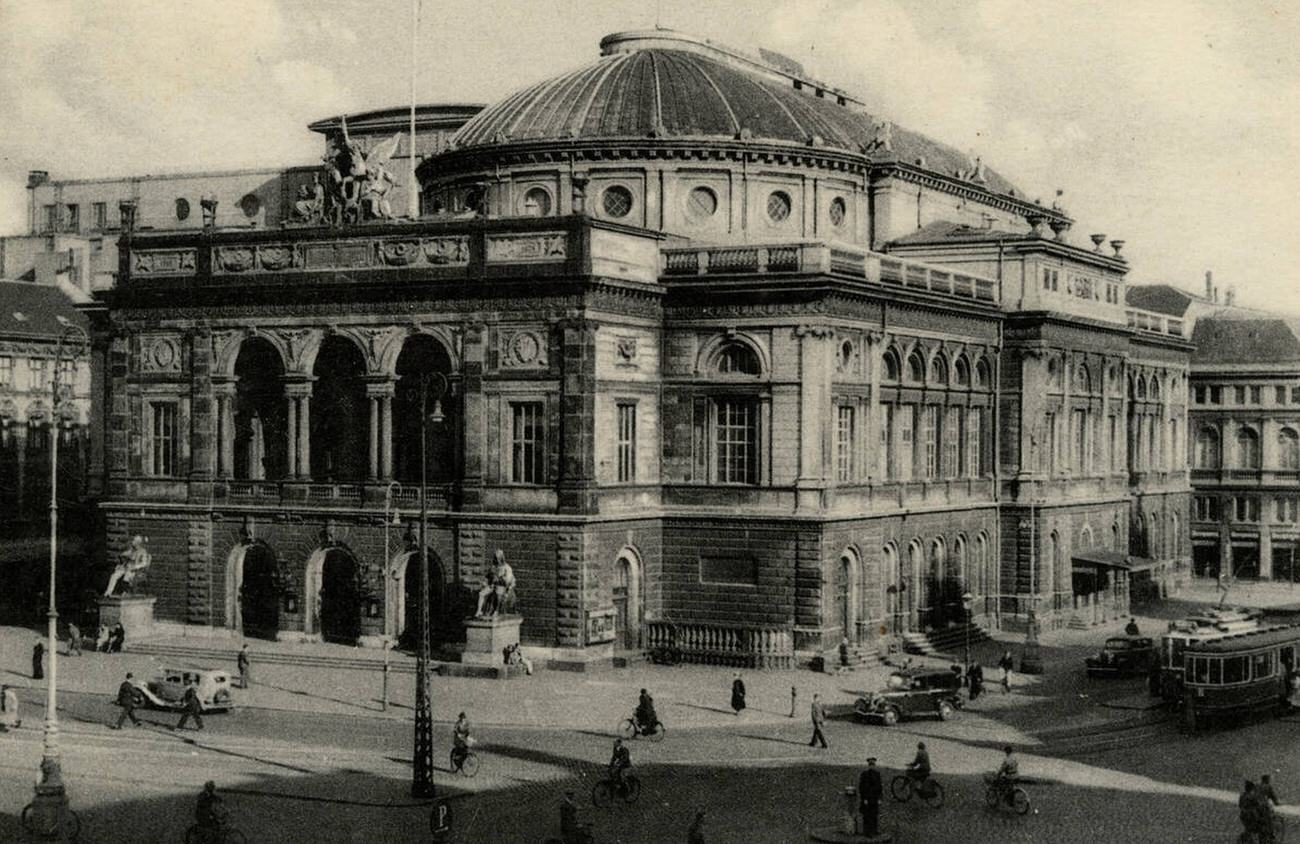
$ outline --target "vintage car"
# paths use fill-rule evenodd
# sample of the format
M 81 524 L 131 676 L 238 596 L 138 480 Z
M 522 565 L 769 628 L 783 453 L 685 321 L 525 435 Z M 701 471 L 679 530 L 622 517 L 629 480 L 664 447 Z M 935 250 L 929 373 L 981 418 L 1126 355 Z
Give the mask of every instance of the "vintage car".
M 227 711 L 233 707 L 233 699 L 231 675 L 227 671 L 189 668 L 165 668 L 146 682 L 133 681 L 136 691 L 136 702 L 138 706 L 148 706 L 165 709 L 181 710 L 185 689 L 192 683 L 197 684 L 200 703 L 204 712 L 215 710 Z
M 902 718 L 937 716 L 944 721 L 951 718 L 962 705 L 959 676 L 950 670 L 934 669 L 904 669 L 893 672 L 888 679 L 887 687 L 866 697 L 859 697 L 855 704 L 855 712 L 860 719 L 878 721 L 888 726 L 896 724 Z
M 1115 676 L 1146 676 L 1150 672 L 1157 657 L 1157 650 L 1152 638 L 1138 636 L 1108 637 L 1101 652 L 1085 659 L 1087 672 L 1090 677 Z

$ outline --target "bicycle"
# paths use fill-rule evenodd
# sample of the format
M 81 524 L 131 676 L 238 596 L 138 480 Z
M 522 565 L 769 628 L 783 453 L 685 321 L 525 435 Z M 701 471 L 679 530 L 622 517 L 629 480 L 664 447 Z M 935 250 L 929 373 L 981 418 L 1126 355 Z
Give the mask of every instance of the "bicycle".
M 64 808 L 56 822 L 58 829 L 38 828 L 35 815 L 35 804 L 31 803 L 24 807 L 21 814 L 21 825 L 24 830 L 32 835 L 47 837 L 53 837 L 58 835 L 67 840 L 75 842 L 80 834 L 81 825 L 79 817 L 76 812 L 69 808 Z
M 635 718 L 628 718 L 621 722 L 617 731 L 618 735 L 626 741 L 644 735 L 650 742 L 655 743 L 662 741 L 666 733 L 666 727 L 657 719 L 649 729 L 642 727 Z
M 246 844 L 247 838 L 242 832 L 235 828 L 223 824 L 215 830 L 201 827 L 197 823 L 188 828 L 185 834 L 185 844 Z
M 1285 820 L 1279 815 L 1275 813 L 1272 815 L 1273 831 L 1273 840 L 1274 844 L 1282 844 L 1285 837 Z M 1238 844 L 1258 844 L 1260 839 L 1254 832 L 1244 829 L 1237 839 Z
M 468 778 L 473 778 L 478 772 L 480 763 L 479 758 L 473 751 L 466 749 L 459 753 L 454 747 L 448 755 L 452 774 L 459 773 Z
M 996 809 L 1006 805 L 1014 810 L 1016 814 L 1023 816 L 1029 812 L 1031 803 L 1027 792 L 1013 781 L 1003 780 L 995 774 L 989 774 L 984 778 L 987 784 L 986 795 L 986 802 L 989 807 Z
M 893 798 L 899 802 L 908 802 L 914 794 L 928 805 L 935 808 L 941 807 L 944 802 L 944 789 L 933 777 L 927 776 L 923 782 L 908 774 L 903 774 L 895 777 L 891 782 L 890 791 Z
M 593 788 L 591 796 L 593 805 L 602 808 L 610 806 L 616 796 L 628 804 L 632 804 L 639 798 L 641 791 L 641 783 L 635 775 L 629 773 L 624 775 L 621 785 L 612 778 L 608 778 L 598 781 Z
M 576 837 L 566 841 L 563 837 L 552 836 L 545 839 L 544 844 L 595 844 L 595 839 L 592 829 L 592 824 L 588 822 L 581 822 Z

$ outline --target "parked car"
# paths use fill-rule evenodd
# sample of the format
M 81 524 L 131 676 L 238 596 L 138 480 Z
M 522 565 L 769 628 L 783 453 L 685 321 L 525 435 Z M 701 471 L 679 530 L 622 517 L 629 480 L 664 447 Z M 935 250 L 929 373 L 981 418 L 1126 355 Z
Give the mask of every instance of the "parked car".
M 1092 677 L 1115 676 L 1144 676 L 1149 674 L 1156 659 L 1157 652 L 1153 638 L 1138 636 L 1109 637 L 1098 654 L 1087 657 L 1085 661 L 1088 675 Z
M 858 698 L 855 704 L 855 712 L 860 719 L 878 721 L 890 727 L 904 718 L 936 716 L 944 721 L 950 719 L 962 705 L 960 677 L 950 670 L 928 669 L 904 669 L 891 673 L 886 688 L 865 697 Z
M 232 679 L 229 673 L 222 670 L 165 668 L 146 682 L 133 681 L 137 692 L 136 705 L 175 710 L 181 709 L 185 690 L 190 683 L 197 683 L 199 700 L 204 711 L 219 710 L 229 710 L 233 705 Z

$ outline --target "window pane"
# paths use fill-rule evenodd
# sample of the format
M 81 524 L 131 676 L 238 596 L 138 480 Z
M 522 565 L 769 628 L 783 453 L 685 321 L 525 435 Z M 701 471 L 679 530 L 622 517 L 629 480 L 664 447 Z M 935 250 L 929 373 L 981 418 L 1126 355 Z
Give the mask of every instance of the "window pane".
M 753 400 L 741 400 L 729 399 L 717 401 L 715 431 L 716 474 L 718 483 L 757 483 L 757 408 Z
M 512 403 L 512 462 L 511 481 L 517 483 L 540 484 L 545 481 L 544 461 L 545 457 L 543 415 L 543 406 L 541 402 Z
M 636 481 L 636 404 L 625 403 L 617 405 L 618 441 L 618 481 L 624 483 Z
M 852 406 L 838 406 L 837 411 L 837 480 L 841 482 L 847 482 L 853 479 L 854 456 L 855 410 Z

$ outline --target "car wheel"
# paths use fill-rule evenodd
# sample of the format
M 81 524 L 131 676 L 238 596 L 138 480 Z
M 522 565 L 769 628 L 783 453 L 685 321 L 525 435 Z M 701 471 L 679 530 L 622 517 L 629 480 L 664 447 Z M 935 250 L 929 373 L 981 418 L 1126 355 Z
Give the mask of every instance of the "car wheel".
M 895 707 L 887 707 L 881 714 L 883 724 L 887 726 L 894 726 L 900 721 L 900 713 Z
M 940 701 L 938 707 L 938 715 L 940 719 L 946 721 L 951 719 L 955 714 L 955 710 L 953 706 L 950 702 L 945 700 L 946 701 Z

